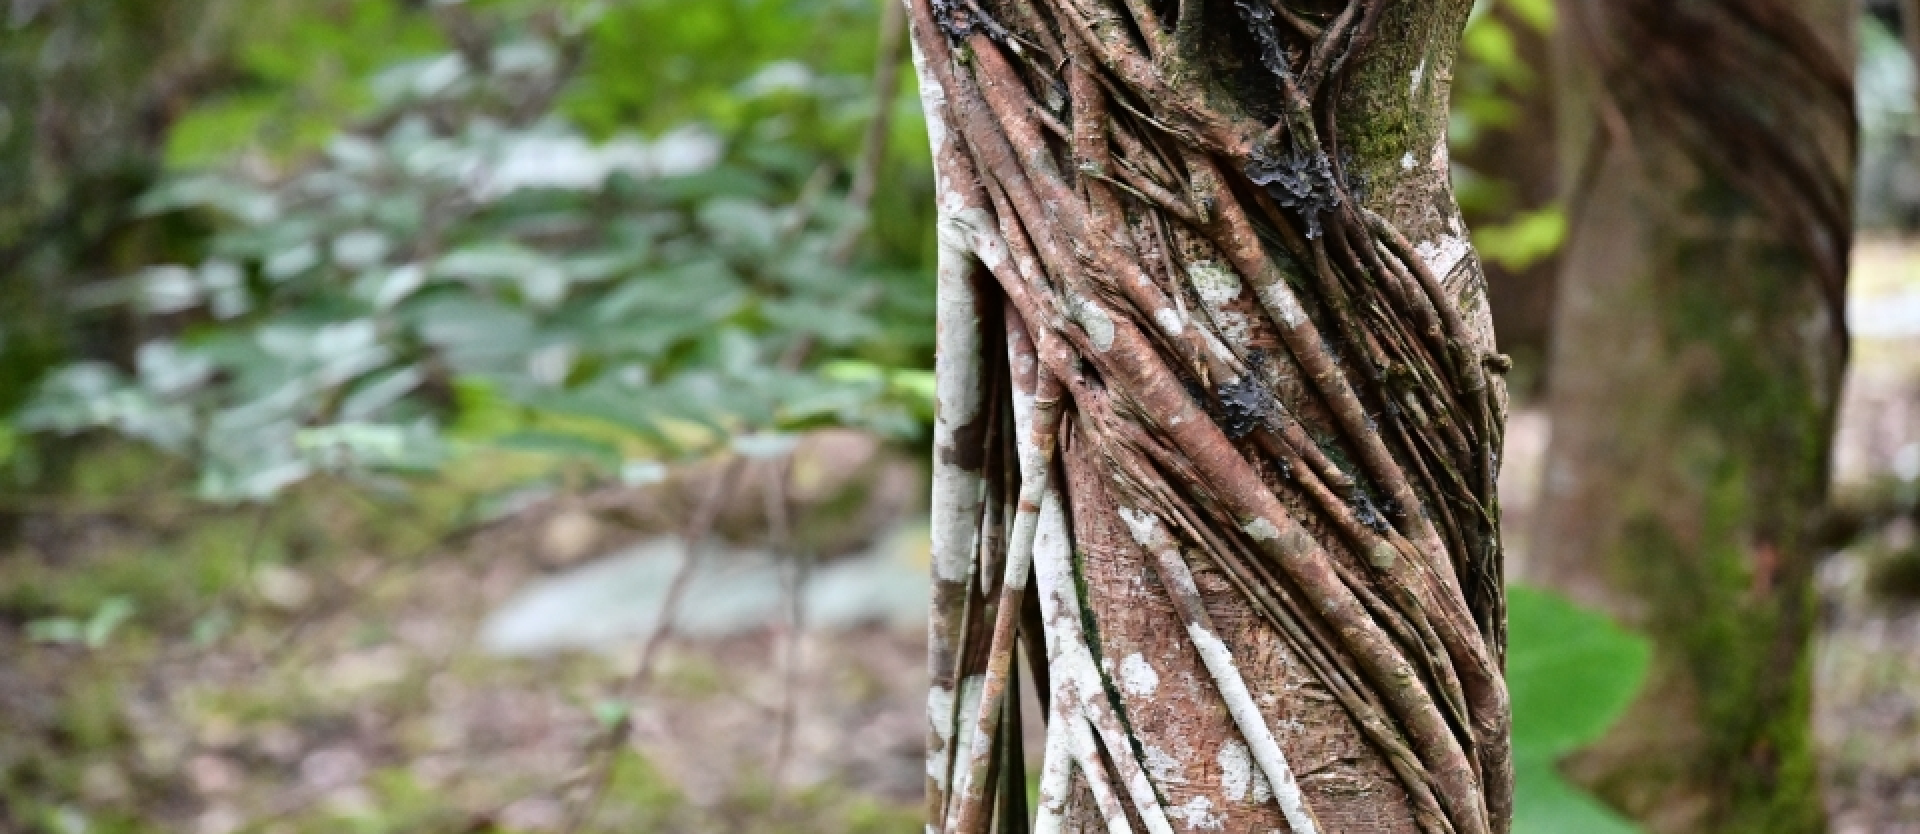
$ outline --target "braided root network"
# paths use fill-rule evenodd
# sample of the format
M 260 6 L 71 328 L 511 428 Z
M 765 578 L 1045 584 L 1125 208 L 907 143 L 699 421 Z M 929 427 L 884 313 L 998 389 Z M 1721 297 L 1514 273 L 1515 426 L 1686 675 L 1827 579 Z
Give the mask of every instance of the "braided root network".
M 1337 106 L 1345 80 L 1366 61 L 1388 4 L 1420 1 L 1150 0 L 908 0 L 941 207 L 927 798 L 928 831 L 1195 830 L 1339 830 L 1384 801 L 1400 809 L 1364 829 L 1469 834 L 1504 832 L 1511 809 L 1508 701 L 1501 674 L 1504 616 L 1495 486 L 1504 408 L 1489 356 L 1445 282 L 1406 234 L 1373 210 L 1338 148 Z M 1193 670 L 1176 681 L 1139 654 L 1113 663 L 1111 619 L 1093 585 L 1136 563 Z M 1221 795 L 1253 806 L 1229 810 L 1193 789 L 1199 777 L 1163 749 L 1167 703 L 1183 685 L 1205 696 L 1173 707 L 1218 724 Z M 1023 673 L 1046 704 L 1038 808 L 1028 808 L 1020 697 Z M 1333 791 L 1314 782 L 1356 757 L 1370 759 L 1380 783 Z M 1347 753 L 1285 717 L 1313 710 Z M 1228 68 L 1215 56 L 1221 43 L 1243 44 L 1253 59 Z

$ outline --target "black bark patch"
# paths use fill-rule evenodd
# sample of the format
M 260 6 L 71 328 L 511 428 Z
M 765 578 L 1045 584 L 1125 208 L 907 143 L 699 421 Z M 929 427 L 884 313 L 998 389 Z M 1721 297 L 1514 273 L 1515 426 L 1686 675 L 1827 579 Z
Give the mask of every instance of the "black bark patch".
M 1329 213 L 1341 205 L 1329 158 L 1318 148 L 1301 148 L 1289 143 L 1282 152 L 1276 153 L 1270 149 L 1256 149 L 1251 155 L 1244 172 L 1253 182 L 1263 187 L 1279 205 L 1299 215 L 1306 225 L 1305 236 L 1313 240 L 1322 234 L 1320 216 Z
M 1220 418 L 1222 426 L 1229 436 L 1236 439 L 1246 436 L 1275 414 L 1275 406 L 1271 395 L 1250 375 L 1220 386 L 1217 393 L 1220 404 Z
M 979 472 L 984 465 L 987 448 L 986 438 L 988 419 L 982 414 L 966 424 L 955 428 L 951 445 L 939 448 L 938 453 L 942 462 L 969 472 Z

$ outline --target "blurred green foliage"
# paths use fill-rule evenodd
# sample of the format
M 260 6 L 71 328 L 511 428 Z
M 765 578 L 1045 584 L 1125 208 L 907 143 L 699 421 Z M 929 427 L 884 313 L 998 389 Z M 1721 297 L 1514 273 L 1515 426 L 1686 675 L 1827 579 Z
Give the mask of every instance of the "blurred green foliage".
M 155 236 L 126 216 L 132 200 L 151 183 L 159 168 L 157 146 L 176 104 L 218 75 L 220 63 L 201 41 L 218 39 L 221 28 L 210 13 L 211 0 L 183 0 L 163 5 L 135 0 L 101 0 L 85 3 L 11 3 L 0 31 L 0 277 L 0 413 L 12 412 L 31 392 L 38 377 L 80 345 L 110 343 L 112 333 L 76 325 L 63 306 L 67 288 L 132 265 L 192 234 L 177 228 Z M 22 449 L 7 443 L 9 454 Z
M 1859 51 L 1854 82 L 1860 130 L 1859 163 L 1855 200 L 1856 226 L 1864 231 L 1899 232 L 1920 228 L 1920 110 L 1916 109 L 1916 67 L 1896 29 L 1877 15 L 1863 14 L 1859 29 Z
M 446 41 L 428 16 L 409 9 L 416 4 L 355 0 L 267 0 L 234 7 L 230 13 L 245 18 L 238 25 L 245 34 L 232 43 L 230 81 L 183 113 L 166 136 L 165 163 L 173 170 L 220 166 L 245 153 L 260 159 L 295 163 L 324 144 L 342 125 L 364 115 L 375 104 L 370 77 L 388 63 L 407 57 L 421 57 L 447 49 Z
M 1529 92 L 1544 82 L 1539 69 L 1527 63 L 1516 44 L 1517 27 L 1528 27 L 1535 35 L 1550 33 L 1557 23 L 1554 0 L 1477 0 L 1463 37 L 1461 58 L 1455 78 L 1449 126 L 1449 142 L 1456 147 L 1474 142 L 1481 132 L 1511 126 L 1517 118 L 1511 94 Z
M 208 499 L 264 500 L 315 472 L 366 474 L 434 469 L 454 455 L 502 448 L 538 453 L 612 477 L 749 438 L 826 424 L 853 425 L 912 440 L 928 416 L 931 291 L 919 268 L 920 248 L 861 244 L 872 212 L 842 199 L 847 166 L 876 107 L 862 77 L 839 70 L 871 62 L 873 43 L 844 36 L 874 10 L 868 4 L 738 3 L 695 10 L 661 2 L 530 10 L 511 3 L 428 11 L 380 2 L 325 6 L 260 30 L 239 53 L 247 84 L 187 113 L 172 138 L 173 173 L 137 203 L 145 216 L 192 214 L 213 229 L 197 261 L 153 264 L 73 296 L 83 309 L 133 309 L 153 334 L 134 348 L 130 372 L 107 360 L 79 361 L 52 374 L 15 421 L 29 431 L 114 430 L 195 462 Z M 788 53 L 831 41 L 817 69 Z M 714 39 L 732 30 L 743 44 L 725 49 Z M 657 97 L 668 117 L 639 115 Z M 619 126 L 658 125 L 652 139 Z M 735 61 L 694 60 L 706 48 Z M 590 138 L 580 121 L 599 122 L 601 138 Z
M 1554 0 L 1478 0 L 1463 37 L 1461 56 L 1455 74 L 1448 138 L 1457 160 L 1491 134 L 1524 129 L 1521 110 L 1527 100 L 1540 100 L 1548 83 L 1544 67 L 1535 66 L 1519 46 L 1520 38 L 1552 38 L 1558 20 Z M 1527 206 L 1518 195 L 1518 183 L 1479 171 L 1455 161 L 1453 175 L 1456 197 L 1470 221 L 1475 248 L 1482 257 L 1509 271 L 1520 272 L 1557 252 L 1566 233 L 1566 217 L 1560 205 Z M 1550 137 L 1523 137 L 1523 141 L 1548 142 Z
M 1567 218 L 1564 211 L 1556 205 L 1540 209 L 1516 211 L 1505 224 L 1477 227 L 1473 231 L 1474 246 L 1480 255 L 1510 270 L 1523 269 L 1558 251 L 1567 234 Z

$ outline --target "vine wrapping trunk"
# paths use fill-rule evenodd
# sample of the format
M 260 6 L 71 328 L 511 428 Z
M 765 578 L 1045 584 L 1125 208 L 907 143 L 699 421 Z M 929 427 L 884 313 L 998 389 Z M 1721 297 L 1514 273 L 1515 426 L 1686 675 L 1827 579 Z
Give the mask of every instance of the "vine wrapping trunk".
M 909 23 L 937 176 L 939 293 L 927 798 L 929 832 L 1257 830 L 1486 834 L 1507 830 L 1512 794 L 1496 480 L 1505 406 L 1479 272 L 1448 188 L 1444 130 L 1450 65 L 1470 2 L 1445 0 L 909 0 Z M 1039 808 L 1028 809 L 1020 720 L 1023 671 L 1046 703 Z

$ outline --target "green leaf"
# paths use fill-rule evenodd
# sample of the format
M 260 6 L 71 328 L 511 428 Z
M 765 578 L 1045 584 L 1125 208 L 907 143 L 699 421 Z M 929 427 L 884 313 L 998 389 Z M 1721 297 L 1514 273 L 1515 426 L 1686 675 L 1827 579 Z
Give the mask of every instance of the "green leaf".
M 1512 834 L 1636 834 L 1640 829 L 1562 779 L 1551 759 L 1525 758 L 1516 756 L 1516 797 Z
M 1494 18 L 1483 17 L 1470 27 L 1463 39 L 1464 50 L 1470 58 L 1487 67 L 1504 79 L 1523 78 L 1530 73 L 1520 56 L 1511 31 Z
M 85 621 L 69 618 L 48 618 L 28 622 L 26 631 L 30 639 L 41 642 L 68 643 L 79 643 L 91 648 L 99 648 L 105 645 L 115 631 L 134 615 L 134 605 L 128 597 L 114 596 L 103 601 Z
M 1543 33 L 1551 32 L 1557 24 L 1557 11 L 1554 0 L 1503 0 L 1504 5 L 1511 9 L 1530 26 Z
M 1598 739 L 1628 705 L 1644 678 L 1651 652 L 1648 643 L 1599 615 L 1546 592 L 1518 587 L 1510 589 L 1508 676 L 1514 711 L 1514 746 L 1516 753 L 1563 754 Z
M 87 646 L 94 649 L 104 646 L 118 628 L 133 616 L 134 610 L 133 602 L 125 596 L 115 596 L 104 601 L 88 620 L 84 629 L 83 639 Z
M 1622 714 L 1643 682 L 1652 653 L 1647 641 L 1624 630 L 1602 616 L 1543 591 L 1521 587 L 1508 588 L 1509 649 L 1507 674 L 1513 709 L 1513 747 L 1516 769 L 1515 834 L 1630 834 L 1634 827 L 1562 780 L 1555 766 L 1558 758 L 1599 738 Z
M 72 643 L 81 641 L 85 626 L 80 621 L 69 618 L 45 618 L 27 622 L 26 633 L 29 639 L 37 642 L 58 643 Z
M 1549 206 L 1538 210 L 1520 213 L 1503 225 L 1483 225 L 1474 229 L 1473 238 L 1477 251 L 1485 257 L 1510 270 L 1522 270 L 1557 251 L 1565 240 L 1567 229 L 1567 217 L 1559 206 Z
M 617 727 L 624 725 L 631 713 L 631 706 L 625 702 L 609 699 L 596 701 L 591 708 L 597 724 L 605 730 L 611 730 Z
M 563 459 L 583 459 L 609 470 L 616 470 L 622 464 L 619 450 L 611 444 L 577 434 L 540 430 L 515 431 L 499 438 L 495 442 L 501 448 L 547 455 Z

